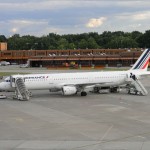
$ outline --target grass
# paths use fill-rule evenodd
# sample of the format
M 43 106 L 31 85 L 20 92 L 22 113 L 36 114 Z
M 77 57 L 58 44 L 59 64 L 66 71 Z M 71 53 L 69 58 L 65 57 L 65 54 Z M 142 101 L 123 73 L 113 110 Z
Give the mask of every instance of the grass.
M 102 68 L 102 69 L 96 69 L 96 70 L 103 70 L 103 71 L 124 71 L 124 70 L 128 70 L 129 68 L 122 68 L 121 66 L 120 68 Z M 10 75 L 16 75 L 16 74 L 30 74 L 30 73 L 22 73 L 22 72 L 19 72 L 19 73 L 18 72 L 0 72 L 0 76 L 10 76 Z M 150 68 L 148 68 L 148 71 L 150 71 Z M 90 68 L 89 70 L 94 70 Z M 79 70 L 82 70 L 82 69 L 85 70 L 82 68 L 82 69 L 79 69 Z M 76 70 L 78 70 L 77 68 Z M 95 70 L 95 69 L 94 69 Z
M 129 69 L 130 68 L 125 68 L 119 67 L 121 68 L 104 68 L 101 70 L 108 71 L 125 71 Z
M 7 76 L 19 74 L 27 74 L 29 73 L 24 73 L 12 72 L 0 72 L 0 76 Z

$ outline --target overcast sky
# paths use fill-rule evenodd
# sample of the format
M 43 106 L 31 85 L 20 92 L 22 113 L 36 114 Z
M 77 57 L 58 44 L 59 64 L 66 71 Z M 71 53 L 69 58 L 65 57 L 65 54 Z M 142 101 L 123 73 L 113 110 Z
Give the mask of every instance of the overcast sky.
M 143 32 L 150 29 L 150 0 L 0 0 L 0 35 L 10 36 L 14 34 L 26 35 L 28 34 L 38 36 L 46 35 L 49 33 L 65 34 L 69 34 L 89 32 L 96 32 L 101 33 L 105 31 L 118 31 L 131 32 L 136 30 Z

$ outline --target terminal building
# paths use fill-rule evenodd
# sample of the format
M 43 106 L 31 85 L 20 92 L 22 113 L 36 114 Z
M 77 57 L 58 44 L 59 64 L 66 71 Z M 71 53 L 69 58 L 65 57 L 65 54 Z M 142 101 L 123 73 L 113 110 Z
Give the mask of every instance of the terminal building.
M 27 60 L 30 64 L 30 67 L 66 67 L 71 65 L 73 67 L 79 66 L 86 67 L 95 66 L 93 67 L 110 66 L 129 66 L 135 63 L 135 62 L 141 54 L 143 50 L 144 49 L 88 49 L 58 50 L 7 50 L 7 43 L 0 43 L 0 61 L 8 61 L 11 63 L 15 63 L 20 64 L 27 63 Z

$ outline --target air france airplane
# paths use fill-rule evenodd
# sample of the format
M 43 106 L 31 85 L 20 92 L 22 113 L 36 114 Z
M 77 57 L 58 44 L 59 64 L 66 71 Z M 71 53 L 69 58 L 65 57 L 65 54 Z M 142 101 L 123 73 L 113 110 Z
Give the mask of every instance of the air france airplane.
M 150 54 L 150 49 L 146 49 L 139 58 L 133 66 L 132 68 L 126 71 L 121 71 L 93 72 L 67 73 L 47 74 L 38 74 L 18 75 L 13 75 L 13 79 L 22 78 L 24 82 L 24 84 L 27 90 L 44 90 L 48 89 L 50 92 L 54 92 L 61 91 L 63 95 L 73 95 L 78 93 L 79 91 L 81 94 L 81 96 L 86 96 L 88 91 L 92 89 L 98 88 L 98 89 L 102 88 L 106 88 L 108 87 L 114 89 L 112 88 L 118 87 L 122 85 L 128 84 L 128 83 L 127 79 L 131 78 L 131 74 L 136 76 L 138 78 L 143 75 L 148 75 L 150 74 L 147 70 L 149 62 Z M 11 77 L 7 77 L 4 81 L 0 83 L 0 90 L 13 91 L 16 89 L 12 85 Z

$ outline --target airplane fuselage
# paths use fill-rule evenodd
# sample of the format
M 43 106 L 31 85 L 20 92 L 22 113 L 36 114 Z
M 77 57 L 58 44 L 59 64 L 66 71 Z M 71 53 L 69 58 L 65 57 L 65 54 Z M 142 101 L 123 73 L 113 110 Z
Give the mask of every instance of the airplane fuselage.
M 116 71 L 112 72 L 93 72 L 75 73 L 69 73 L 51 74 L 44 74 L 22 75 L 22 76 L 24 79 L 25 84 L 27 88 L 27 89 L 32 90 L 42 89 L 61 88 L 65 85 L 90 85 L 99 84 L 102 86 L 114 86 L 124 84 L 126 79 L 127 73 L 126 71 Z
M 94 85 L 101 87 L 117 86 L 122 85 L 127 83 L 126 81 L 129 77 L 131 72 L 137 75 L 137 76 L 141 74 L 140 73 L 139 71 L 133 71 L 127 70 L 129 71 L 110 71 L 102 72 L 104 71 L 94 72 L 84 72 L 70 73 L 44 74 L 37 74 L 17 75 L 13 75 L 13 78 L 23 78 L 25 85 L 28 90 L 44 90 L 49 89 L 47 90 L 54 89 L 61 90 L 63 86 L 73 86 L 77 87 L 78 85 L 83 87 L 87 86 Z M 1 82 L 0 86 L 0 90 L 2 86 L 3 88 L 3 90 L 13 91 L 15 89 L 11 87 L 10 77 L 9 77 L 5 79 L 5 82 Z

